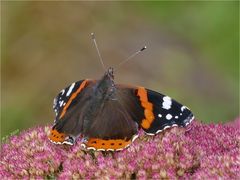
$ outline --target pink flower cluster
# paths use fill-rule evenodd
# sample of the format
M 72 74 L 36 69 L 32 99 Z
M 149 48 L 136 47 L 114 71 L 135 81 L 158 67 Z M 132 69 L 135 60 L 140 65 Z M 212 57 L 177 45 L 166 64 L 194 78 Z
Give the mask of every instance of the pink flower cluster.
M 52 144 L 47 138 L 47 133 L 50 127 L 37 127 L 24 132 L 17 136 L 12 136 L 1 148 L 0 175 L 0 179 L 20 179 L 29 178 L 46 179 L 50 178 L 65 179 L 93 179 L 97 178 L 106 179 L 163 179 L 167 178 L 172 179 L 184 179 L 188 178 L 195 179 L 211 179 L 215 178 L 232 179 L 240 179 L 240 129 L 230 125 L 208 125 L 194 121 L 187 129 L 178 127 L 177 126 L 155 136 L 147 136 L 140 130 L 139 137 L 129 148 L 119 152 L 98 152 L 90 150 L 88 151 L 80 147 L 80 140 L 73 146 Z

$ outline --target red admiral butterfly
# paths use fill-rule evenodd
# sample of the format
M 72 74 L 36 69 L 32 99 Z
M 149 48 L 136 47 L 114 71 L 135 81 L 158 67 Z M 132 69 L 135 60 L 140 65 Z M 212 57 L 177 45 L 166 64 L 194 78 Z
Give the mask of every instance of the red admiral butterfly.
M 59 144 L 66 144 L 73 145 L 77 137 L 83 136 L 85 140 L 81 144 L 88 149 L 101 150 L 121 150 L 127 147 L 136 139 L 139 129 L 141 128 L 149 135 L 154 135 L 170 127 L 179 126 L 186 127 L 194 118 L 192 113 L 187 107 L 182 105 L 168 96 L 159 93 L 142 87 L 115 84 L 114 79 L 113 68 L 109 68 L 100 80 L 82 80 L 74 83 L 62 90 L 54 100 L 54 104 L 53 107 L 56 113 L 56 118 L 54 124 L 50 133 L 49 138 L 52 142 Z M 144 48 L 137 52 L 144 51 Z M 96 42 L 94 38 L 94 42 L 96 46 Z M 102 60 L 98 50 L 101 61 Z

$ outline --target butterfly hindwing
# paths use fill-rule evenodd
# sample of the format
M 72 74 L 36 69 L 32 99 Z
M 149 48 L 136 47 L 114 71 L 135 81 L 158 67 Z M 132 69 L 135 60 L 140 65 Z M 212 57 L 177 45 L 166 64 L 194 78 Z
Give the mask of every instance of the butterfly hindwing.
M 139 103 L 139 100 L 136 98 L 134 93 L 135 91 L 134 89 L 126 88 L 122 88 L 119 86 L 116 87 L 115 95 L 111 98 L 105 101 L 100 109 L 99 107 L 96 113 L 92 119 L 93 120 L 85 130 L 84 135 L 90 138 L 88 140 L 85 144 L 88 149 L 105 150 L 120 150 L 128 146 L 136 139 L 139 127 L 138 123 L 136 121 L 143 118 L 144 114 L 143 113 L 143 109 Z
M 131 106 L 135 106 L 135 102 L 131 102 L 136 100 L 133 98 L 131 99 L 130 93 L 129 95 L 128 91 L 122 92 L 124 91 L 116 89 L 116 95 L 111 99 L 110 97 L 108 100 L 104 100 L 101 107 L 95 112 L 95 116 L 92 118 L 93 120 L 90 125 L 86 129 L 85 134 L 91 137 L 94 137 L 106 139 L 114 138 L 119 139 L 125 139 L 123 138 L 130 139 L 137 131 L 137 124 L 133 119 L 130 112 L 132 108 L 131 107 Z
M 136 95 L 137 95 L 141 102 L 141 104 L 144 109 L 144 113 L 145 117 L 141 120 L 140 125 L 144 130 L 144 131 L 150 135 L 153 135 L 167 128 L 175 126 L 181 126 L 183 127 L 187 125 L 192 121 L 194 117 L 191 111 L 186 107 L 169 97 L 154 91 L 140 87 L 136 90 Z

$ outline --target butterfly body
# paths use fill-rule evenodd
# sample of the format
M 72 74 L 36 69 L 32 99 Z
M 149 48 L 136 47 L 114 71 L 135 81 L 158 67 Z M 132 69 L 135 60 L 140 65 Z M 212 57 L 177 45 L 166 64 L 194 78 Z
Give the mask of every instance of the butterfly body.
M 99 80 L 84 80 L 76 82 L 61 91 L 54 101 L 54 109 L 56 113 L 56 117 L 55 122 L 48 138 L 53 142 L 59 144 L 68 144 L 73 145 L 78 136 L 84 136 L 85 140 L 86 141 L 81 144 L 88 149 L 101 150 L 121 150 L 131 144 L 137 136 L 138 131 L 141 127 L 148 135 L 153 135 L 167 128 L 174 126 L 186 126 L 192 121 L 193 116 L 190 110 L 169 97 L 142 87 L 134 87 L 116 84 L 114 82 L 113 68 L 109 68 L 102 78 Z

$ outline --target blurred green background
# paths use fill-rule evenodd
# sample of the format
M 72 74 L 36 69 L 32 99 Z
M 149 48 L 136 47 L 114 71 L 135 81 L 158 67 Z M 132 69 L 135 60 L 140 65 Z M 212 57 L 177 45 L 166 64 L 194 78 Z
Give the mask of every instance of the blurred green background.
M 1 135 L 4 136 L 17 129 L 22 130 L 33 126 L 53 123 L 54 115 L 52 108 L 53 97 L 62 89 L 73 82 L 81 79 L 90 78 L 94 79 L 102 77 L 103 73 L 97 54 L 90 37 L 91 31 L 95 33 L 102 56 L 107 66 L 115 66 L 128 56 L 145 45 L 149 48 L 128 63 L 115 74 L 116 82 L 139 85 L 155 90 L 168 95 L 191 108 L 197 119 L 206 122 L 223 122 L 232 120 L 239 115 L 239 2 L 158 2 L 26 2 L 1 2 L 1 94 Z

